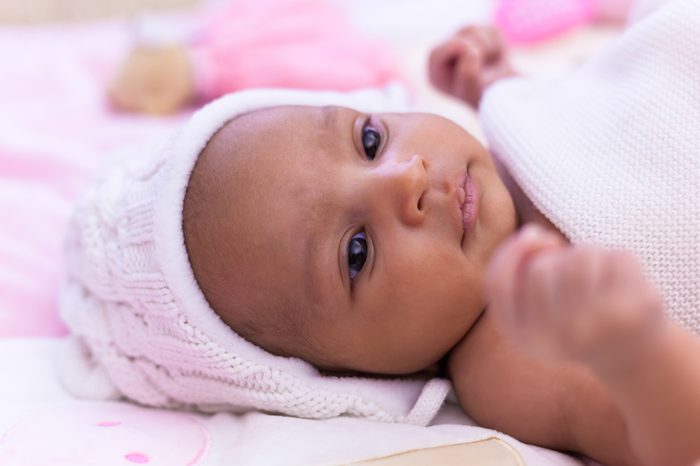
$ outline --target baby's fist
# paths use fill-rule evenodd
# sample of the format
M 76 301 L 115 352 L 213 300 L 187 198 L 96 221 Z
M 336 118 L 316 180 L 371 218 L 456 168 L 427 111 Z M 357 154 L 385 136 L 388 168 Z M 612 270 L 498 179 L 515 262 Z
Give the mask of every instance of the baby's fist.
M 662 300 L 656 288 L 646 279 L 640 264 L 631 253 L 588 246 L 565 246 L 562 242 L 558 246 L 546 233 L 531 230 L 511 240 L 497 253 L 490 267 L 487 280 L 492 299 L 491 309 L 504 332 L 525 349 L 540 356 L 570 359 L 586 364 L 595 369 L 605 370 L 632 363 L 649 345 L 665 324 Z
M 432 50 L 429 61 L 429 76 L 433 85 L 448 94 L 465 101 L 476 109 L 486 88 L 500 78 L 516 75 L 506 54 L 506 49 L 499 31 L 495 27 L 479 26 L 470 26 L 460 30 L 452 37 Z

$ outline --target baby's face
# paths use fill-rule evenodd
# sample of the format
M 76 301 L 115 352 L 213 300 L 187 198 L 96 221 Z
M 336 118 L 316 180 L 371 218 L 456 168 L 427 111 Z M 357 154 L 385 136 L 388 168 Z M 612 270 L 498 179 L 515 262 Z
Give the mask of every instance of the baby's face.
M 392 374 L 409 373 L 427 367 L 438 360 L 463 337 L 485 307 L 481 279 L 492 250 L 516 227 L 512 202 L 487 151 L 463 129 L 448 120 L 429 114 L 365 114 L 339 107 L 277 107 L 243 115 L 230 122 L 213 137 L 196 164 L 185 201 L 185 239 L 195 276 L 207 299 L 224 321 L 246 338 L 274 353 L 301 357 L 323 368 Z

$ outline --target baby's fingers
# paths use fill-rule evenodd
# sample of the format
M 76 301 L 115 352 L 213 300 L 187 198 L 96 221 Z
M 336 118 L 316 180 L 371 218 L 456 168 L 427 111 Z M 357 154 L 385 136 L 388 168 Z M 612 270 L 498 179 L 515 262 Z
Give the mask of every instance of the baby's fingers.
M 462 45 L 462 49 L 454 69 L 452 87 L 450 91 L 452 95 L 470 104 L 473 108 L 477 108 L 483 92 L 482 76 L 484 69 L 484 61 L 483 52 L 474 42 L 465 41 Z
M 553 249 L 561 247 L 563 243 L 556 235 L 546 232 L 540 227 L 529 225 L 522 229 L 518 234 L 511 237 L 496 251 L 487 268 L 485 279 L 485 285 L 487 296 L 491 303 L 491 307 L 497 315 L 497 319 L 502 320 L 503 325 L 511 326 L 516 324 L 517 300 L 519 299 L 518 290 L 522 287 L 520 282 L 528 260 L 534 254 L 549 249 Z
M 459 59 L 464 47 L 463 41 L 457 37 L 453 37 L 432 50 L 429 59 L 429 74 L 430 80 L 435 87 L 447 93 L 452 93 L 455 79 L 455 74 Z
M 611 318 L 616 320 L 617 325 L 642 328 L 648 325 L 658 325 L 658 319 L 663 318 L 663 300 L 661 294 L 651 281 L 646 277 L 641 262 L 630 253 L 622 251 L 608 251 L 609 259 L 603 272 L 603 284 L 601 292 L 607 301 L 607 308 L 616 311 L 607 313 Z
M 502 57 L 505 47 L 501 34 L 497 28 L 488 26 L 470 26 L 459 30 L 456 35 L 477 45 L 483 61 L 489 63 L 496 61 Z
M 503 278 L 514 277 L 530 255 L 544 249 L 555 248 L 563 245 L 562 240 L 557 236 L 534 224 L 525 226 L 516 234 L 507 239 L 496 251 L 491 259 L 487 268 L 486 277 L 487 291 L 494 296 L 503 288 Z
M 488 37 L 489 33 L 482 33 L 482 28 L 468 28 L 466 33 L 460 32 L 449 40 L 434 49 L 429 60 L 429 71 L 431 82 L 439 89 L 470 104 L 476 109 L 484 89 L 484 84 L 483 80 L 487 61 L 499 57 L 500 53 L 493 40 Z

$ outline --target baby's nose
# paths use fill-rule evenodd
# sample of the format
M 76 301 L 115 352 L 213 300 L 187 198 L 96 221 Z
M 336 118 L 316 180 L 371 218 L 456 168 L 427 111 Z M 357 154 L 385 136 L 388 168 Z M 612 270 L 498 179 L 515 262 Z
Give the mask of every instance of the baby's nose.
M 387 193 L 385 193 L 387 199 L 394 204 L 393 208 L 398 214 L 400 220 L 409 225 L 419 225 L 424 219 L 425 213 L 423 199 L 429 187 L 427 162 L 422 155 L 414 155 L 406 160 L 391 162 L 384 172 L 384 179 Z

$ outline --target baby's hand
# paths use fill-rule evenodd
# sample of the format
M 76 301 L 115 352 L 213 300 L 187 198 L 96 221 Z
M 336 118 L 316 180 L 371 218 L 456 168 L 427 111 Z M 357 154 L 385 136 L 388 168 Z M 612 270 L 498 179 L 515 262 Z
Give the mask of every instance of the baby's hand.
M 476 109 L 486 88 L 496 80 L 516 74 L 513 69 L 506 53 L 506 49 L 499 31 L 495 27 L 477 26 L 470 26 L 460 30 L 452 37 L 432 50 L 429 61 L 429 74 L 432 84 L 448 94 L 465 101 Z
M 610 370 L 632 363 L 638 358 L 665 326 L 666 322 L 661 298 L 657 290 L 645 277 L 639 262 L 629 253 L 590 246 L 567 246 L 558 237 L 539 228 L 528 226 L 508 241 L 496 252 L 487 272 L 486 283 L 491 300 L 489 308 L 505 335 L 527 350 L 539 356 L 561 358 L 578 361 L 598 370 Z

